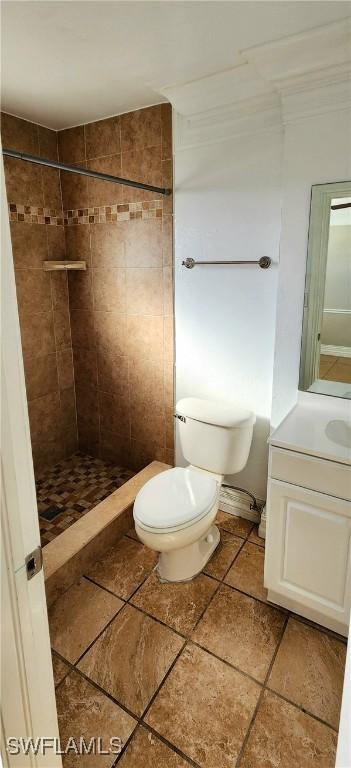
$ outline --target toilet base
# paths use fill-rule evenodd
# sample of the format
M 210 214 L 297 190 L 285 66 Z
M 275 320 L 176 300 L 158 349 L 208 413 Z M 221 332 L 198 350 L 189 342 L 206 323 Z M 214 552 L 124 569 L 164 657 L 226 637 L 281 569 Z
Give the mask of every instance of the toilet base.
M 191 580 L 202 571 L 218 545 L 220 540 L 220 533 L 218 527 L 213 524 L 204 537 L 197 541 L 180 549 L 160 553 L 157 568 L 158 574 L 161 582 L 182 582 Z

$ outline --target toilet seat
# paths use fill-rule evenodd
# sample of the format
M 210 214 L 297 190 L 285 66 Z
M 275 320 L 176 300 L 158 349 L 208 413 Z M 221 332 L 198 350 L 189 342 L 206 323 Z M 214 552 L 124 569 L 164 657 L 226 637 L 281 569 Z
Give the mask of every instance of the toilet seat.
M 211 510 L 217 501 L 219 492 L 219 484 L 209 475 L 189 467 L 185 468 L 176 467 L 161 473 L 147 482 L 139 492 L 135 500 L 133 514 L 135 521 L 140 528 L 155 533 L 166 534 L 187 528 L 197 522 Z

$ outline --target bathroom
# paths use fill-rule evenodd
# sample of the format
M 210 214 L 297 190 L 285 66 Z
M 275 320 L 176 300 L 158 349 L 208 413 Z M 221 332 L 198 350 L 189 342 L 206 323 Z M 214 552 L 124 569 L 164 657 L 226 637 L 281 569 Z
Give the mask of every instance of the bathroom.
M 23 650 L 11 655 L 10 633 L 2 644 L 9 657 L 3 684 L 5 736 L 60 737 L 62 749 L 69 739 L 121 739 L 118 752 L 32 755 L 33 766 L 166 766 L 308 768 L 349 767 L 347 640 L 350 615 L 350 349 L 350 169 L 349 8 L 345 2 L 233 2 L 219 3 L 84 2 L 3 2 L 2 135 L 5 192 L 2 196 L 3 384 L 4 561 L 16 609 L 10 599 L 5 615 Z M 4 765 L 28 765 L 27 756 L 13 757 L 5 747 Z M 26 705 L 12 681 L 24 679 Z

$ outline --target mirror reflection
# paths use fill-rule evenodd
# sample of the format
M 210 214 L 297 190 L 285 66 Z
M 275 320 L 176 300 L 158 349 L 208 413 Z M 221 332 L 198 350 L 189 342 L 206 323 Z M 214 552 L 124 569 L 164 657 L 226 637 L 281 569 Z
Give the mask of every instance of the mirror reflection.
M 344 182 L 336 184 L 318 185 L 312 188 L 311 206 L 305 296 L 300 381 L 300 388 L 308 391 L 342 397 L 351 399 L 351 183 Z

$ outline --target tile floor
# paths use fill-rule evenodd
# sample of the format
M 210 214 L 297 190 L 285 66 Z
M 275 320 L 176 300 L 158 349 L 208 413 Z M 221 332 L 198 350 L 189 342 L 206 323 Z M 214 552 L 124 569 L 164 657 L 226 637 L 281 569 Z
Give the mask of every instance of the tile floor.
M 320 371 L 319 375 L 321 379 L 351 384 L 351 359 L 346 357 L 337 357 L 330 355 L 320 355 Z
M 47 470 L 36 479 L 36 484 L 39 520 L 42 547 L 54 539 L 83 515 L 132 477 L 135 473 L 131 470 L 104 461 L 86 454 L 76 453 Z M 53 515 L 52 519 L 44 519 L 49 509 L 49 516 Z
M 258 537 L 256 526 L 220 511 L 217 522 L 221 530 L 221 543 L 204 572 L 191 582 L 177 585 L 160 584 L 154 569 L 157 557 L 138 542 L 132 530 L 52 606 L 49 617 L 60 731 L 62 740 L 70 736 L 102 736 L 105 743 L 111 735 L 119 737 L 124 745 L 121 754 L 66 756 L 64 768 L 187 768 L 332 768 L 334 764 L 346 649 L 346 643 L 335 634 L 269 604 L 263 584 L 264 542 Z

